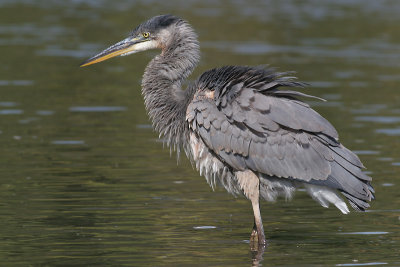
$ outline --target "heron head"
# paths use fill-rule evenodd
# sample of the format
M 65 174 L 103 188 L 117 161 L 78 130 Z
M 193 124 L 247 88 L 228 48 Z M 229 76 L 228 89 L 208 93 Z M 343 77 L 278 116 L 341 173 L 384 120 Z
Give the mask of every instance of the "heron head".
M 83 62 L 80 66 L 82 67 L 97 63 L 117 56 L 124 56 L 151 49 L 160 48 L 162 49 L 168 46 L 168 44 L 171 40 L 173 35 L 172 26 L 183 21 L 179 18 L 171 15 L 161 15 L 152 18 L 136 27 L 127 38 L 113 45 L 94 56 Z

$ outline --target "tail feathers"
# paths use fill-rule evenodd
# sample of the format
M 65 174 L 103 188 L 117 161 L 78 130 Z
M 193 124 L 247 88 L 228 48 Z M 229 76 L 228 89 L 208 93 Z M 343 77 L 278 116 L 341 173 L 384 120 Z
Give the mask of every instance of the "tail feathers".
M 368 189 L 369 190 L 371 194 L 371 198 L 372 200 L 375 199 L 375 191 L 371 184 L 369 183 L 365 184 L 367 185 Z
M 328 208 L 330 203 L 334 204 L 343 214 L 346 214 L 350 212 L 346 204 L 334 189 L 331 189 L 325 186 L 322 186 L 310 184 L 304 184 L 305 187 L 309 195 L 315 200 L 320 203 L 323 207 Z
M 331 162 L 331 174 L 325 182 L 329 182 L 330 186 L 340 191 L 346 198 L 354 209 L 358 211 L 364 211 L 371 206 L 367 203 L 375 198 L 374 195 L 374 190 L 371 184 L 371 178 L 362 172 L 361 168 L 363 168 L 361 162 L 357 162 L 358 157 L 350 151 L 341 146 L 342 147 L 336 149 L 336 155 L 334 155 L 334 161 Z M 351 155 L 355 156 L 351 159 Z M 343 157 L 344 154 L 348 157 Z
M 357 211 L 364 211 L 368 208 L 370 207 L 369 203 L 364 200 L 360 199 L 357 198 L 345 192 L 341 192 L 348 200 L 351 206 Z
M 348 213 L 349 212 L 345 203 L 338 195 L 337 190 L 345 196 L 351 206 L 357 211 L 364 211 L 371 206 L 367 203 L 375 198 L 374 195 L 374 190 L 369 181 L 363 176 L 360 168 L 354 165 L 343 164 L 344 161 L 338 160 L 340 163 L 337 162 L 337 156 L 334 161 L 331 162 L 331 173 L 326 180 L 311 180 L 308 186 L 312 188 L 307 188 L 307 190 L 311 196 L 325 207 L 327 203 L 333 203 L 340 210 L 344 213 Z

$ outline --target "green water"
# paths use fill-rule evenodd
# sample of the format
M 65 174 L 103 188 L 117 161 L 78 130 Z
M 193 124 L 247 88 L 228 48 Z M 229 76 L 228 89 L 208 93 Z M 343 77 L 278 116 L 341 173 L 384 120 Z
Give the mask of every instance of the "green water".
M 399 1 L 253 1 L 251 5 L 244 1 L 118 1 L 0 0 L 0 260 L 1 266 L 72 266 L 251 266 L 306 266 L 310 265 L 343 266 L 400 265 L 400 153 L 400 39 L 399 35 L 400 5 Z M 255 65 L 268 64 L 282 70 L 296 70 L 299 78 L 313 85 L 304 92 L 327 98 L 329 102 L 310 102 L 314 107 L 335 125 L 344 144 L 358 153 L 372 176 L 377 198 L 368 212 L 343 215 L 336 209 L 324 209 L 299 190 L 292 202 L 262 203 L 262 214 L 269 244 L 259 262 L 254 262 L 248 241 L 253 222 L 251 206 L 247 200 L 233 197 L 219 188 L 214 193 L 183 156 L 178 166 L 152 130 L 144 109 L 140 88 L 141 76 L 146 65 L 156 52 L 150 52 L 112 60 L 84 69 L 77 67 L 82 61 L 126 36 L 137 24 L 154 15 L 172 12 L 190 21 L 197 31 L 202 47 L 202 60 L 191 79 L 208 69 L 227 64 Z

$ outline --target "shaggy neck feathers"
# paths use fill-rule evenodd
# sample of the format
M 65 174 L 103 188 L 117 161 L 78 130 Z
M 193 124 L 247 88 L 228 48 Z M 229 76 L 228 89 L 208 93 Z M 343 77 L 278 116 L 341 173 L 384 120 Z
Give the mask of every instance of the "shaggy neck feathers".
M 165 137 L 167 144 L 178 151 L 185 140 L 184 136 L 187 129 L 185 121 L 186 109 L 193 96 L 192 90 L 182 90 L 182 84 L 186 78 L 190 75 L 197 64 L 200 56 L 199 47 L 196 34 L 190 26 L 184 21 L 179 21 L 160 33 L 160 46 L 162 49 L 162 53 L 154 58 L 147 66 L 142 81 L 142 93 L 144 97 L 146 109 L 152 121 L 154 129 L 158 131 L 160 135 Z

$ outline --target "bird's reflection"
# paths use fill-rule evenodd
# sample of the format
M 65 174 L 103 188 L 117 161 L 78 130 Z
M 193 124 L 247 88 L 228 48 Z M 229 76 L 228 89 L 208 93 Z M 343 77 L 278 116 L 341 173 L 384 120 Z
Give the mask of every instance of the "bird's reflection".
M 254 267 L 262 266 L 259 264 L 261 263 L 263 259 L 263 255 L 267 247 L 267 245 L 260 245 L 256 243 L 250 243 L 250 247 L 252 256 L 252 262 L 251 266 Z

